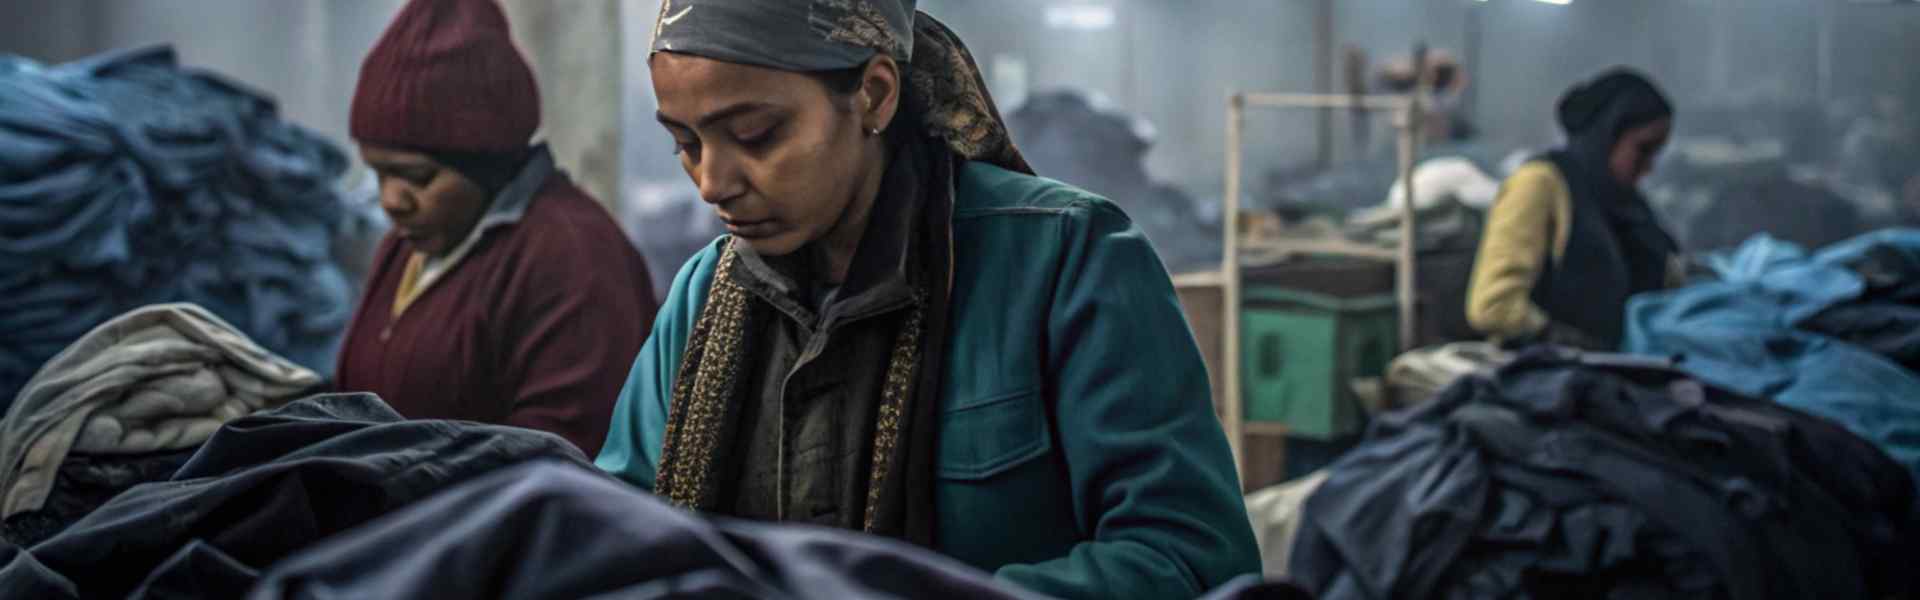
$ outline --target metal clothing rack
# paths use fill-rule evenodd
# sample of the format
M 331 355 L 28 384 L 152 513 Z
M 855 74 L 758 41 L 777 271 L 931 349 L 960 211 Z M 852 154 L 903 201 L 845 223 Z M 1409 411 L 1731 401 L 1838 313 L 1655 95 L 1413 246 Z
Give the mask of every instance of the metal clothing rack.
M 1416 217 L 1412 173 L 1422 116 L 1422 95 L 1427 86 L 1424 81 L 1409 95 L 1364 95 L 1261 93 L 1232 93 L 1228 94 L 1223 228 L 1224 248 L 1220 276 L 1223 304 L 1221 337 L 1225 347 L 1222 355 L 1223 423 L 1239 470 L 1244 474 L 1246 462 L 1243 450 L 1245 435 L 1284 435 L 1288 429 L 1282 424 L 1249 424 L 1245 421 L 1241 375 L 1240 309 L 1242 297 L 1240 221 L 1244 113 L 1255 108 L 1286 109 L 1346 110 L 1393 113 L 1397 132 L 1398 178 L 1403 187 L 1398 251 L 1345 243 L 1315 240 L 1279 241 L 1263 244 L 1261 248 L 1300 253 L 1343 256 L 1395 262 L 1397 294 L 1401 350 L 1411 349 L 1416 336 Z

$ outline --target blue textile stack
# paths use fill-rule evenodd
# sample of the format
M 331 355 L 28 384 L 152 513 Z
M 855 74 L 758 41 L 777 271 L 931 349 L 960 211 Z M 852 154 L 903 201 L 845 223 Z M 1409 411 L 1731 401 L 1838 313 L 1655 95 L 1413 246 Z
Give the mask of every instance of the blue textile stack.
M 331 236 L 346 216 L 336 184 L 348 165 L 344 153 L 317 135 L 278 118 L 273 100 L 211 74 L 180 67 L 171 48 L 154 46 L 50 67 L 14 56 L 0 56 L 0 406 L 5 406 L 43 363 L 93 327 L 128 309 L 159 302 L 191 302 L 208 308 L 274 352 L 326 375 L 351 309 L 349 287 L 332 257 Z
M 1810 254 L 1798 246 L 1763 235 L 1749 240 L 1735 252 L 1712 258 L 1720 281 L 1638 296 L 1629 303 L 1625 352 L 1681 356 L 1681 368 L 1702 379 L 1753 396 L 1764 397 L 1835 421 L 1880 447 L 1920 478 L 1920 374 L 1904 365 L 1913 363 L 1901 346 L 1852 343 L 1836 330 L 1835 310 L 1854 309 L 1847 320 L 1864 335 L 1913 330 L 1912 311 L 1858 309 L 1882 294 L 1881 289 L 1911 285 L 1915 275 L 1906 275 L 1906 281 L 1868 281 L 1866 262 L 1889 256 L 1896 262 L 1920 265 L 1920 230 L 1891 229 L 1865 234 Z

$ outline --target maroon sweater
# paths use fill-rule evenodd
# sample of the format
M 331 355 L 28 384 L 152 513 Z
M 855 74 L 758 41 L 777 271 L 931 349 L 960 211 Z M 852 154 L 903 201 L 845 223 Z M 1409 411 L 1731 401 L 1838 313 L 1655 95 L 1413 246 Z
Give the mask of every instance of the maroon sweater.
M 605 438 L 614 404 L 634 358 L 649 333 L 657 307 L 644 261 L 605 210 L 563 176 L 555 172 L 541 187 L 519 222 L 486 231 L 468 256 L 417 297 L 398 319 L 392 317 L 393 299 L 413 248 L 390 233 L 376 252 L 366 290 L 344 341 L 336 374 L 340 391 L 376 393 L 404 417 L 424 419 L 455 419 L 525 427 L 557 433 L 580 447 L 589 458 L 596 455 Z

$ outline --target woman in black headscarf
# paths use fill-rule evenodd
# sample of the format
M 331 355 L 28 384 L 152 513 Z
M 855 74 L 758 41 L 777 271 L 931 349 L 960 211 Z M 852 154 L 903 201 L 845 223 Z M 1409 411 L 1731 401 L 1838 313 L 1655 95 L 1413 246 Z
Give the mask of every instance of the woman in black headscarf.
M 1666 288 L 1676 279 L 1676 243 L 1662 228 L 1636 184 L 1648 173 L 1674 127 L 1672 106 L 1651 81 L 1633 71 L 1616 68 L 1568 91 L 1558 103 L 1557 116 L 1569 139 L 1565 146 L 1520 167 L 1504 184 L 1492 208 L 1472 276 L 1467 311 L 1472 326 L 1496 339 L 1521 342 L 1540 341 L 1599 350 L 1615 350 L 1621 342 L 1626 301 L 1634 294 Z
M 673 0 L 663 4 L 649 61 L 662 124 L 673 134 L 684 169 L 731 232 L 689 261 L 679 274 L 622 393 L 599 467 L 682 506 L 714 514 L 855 529 L 927 546 L 1052 597 L 1187 598 L 1260 568 L 1230 452 L 1209 400 L 1207 375 L 1165 271 L 1140 231 L 1108 200 L 1034 175 L 1011 143 L 967 49 L 950 30 L 902 0 Z

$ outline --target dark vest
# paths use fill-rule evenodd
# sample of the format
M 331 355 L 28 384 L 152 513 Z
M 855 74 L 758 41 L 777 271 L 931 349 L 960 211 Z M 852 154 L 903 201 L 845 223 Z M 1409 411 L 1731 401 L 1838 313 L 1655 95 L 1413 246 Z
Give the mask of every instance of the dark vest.
M 1567 183 L 1571 198 L 1572 217 L 1565 251 L 1557 263 L 1550 254 L 1529 298 L 1555 322 L 1573 327 L 1610 348 L 1617 348 L 1624 334 L 1625 306 L 1631 295 L 1665 288 L 1666 263 L 1673 249 L 1636 241 L 1639 237 L 1625 230 L 1631 226 L 1610 215 L 1601 202 L 1628 200 L 1602 197 L 1592 191 L 1596 187 L 1582 180 L 1586 175 L 1562 153 L 1553 153 L 1543 158 L 1553 163 Z

